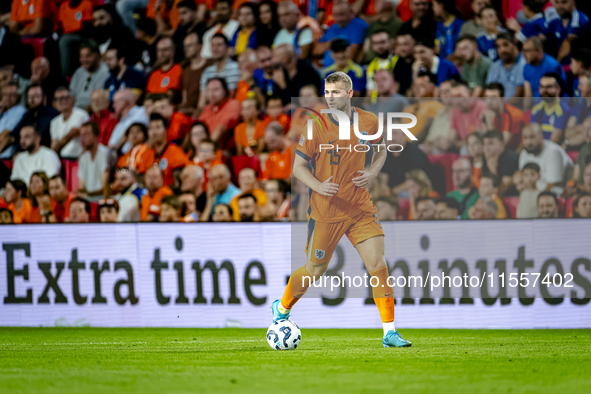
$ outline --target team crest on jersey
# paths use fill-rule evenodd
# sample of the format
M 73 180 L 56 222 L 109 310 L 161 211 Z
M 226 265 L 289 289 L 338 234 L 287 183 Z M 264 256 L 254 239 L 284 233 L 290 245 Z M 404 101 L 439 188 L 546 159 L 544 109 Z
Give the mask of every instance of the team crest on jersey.
M 359 139 L 359 144 L 364 145 L 366 145 L 368 142 L 368 140 Z M 360 131 L 360 134 L 364 135 L 368 135 L 368 132 L 366 131 Z
M 82 13 L 79 11 L 75 13 L 75 19 L 76 21 L 80 21 L 82 18 Z
M 304 146 L 305 138 L 303 134 L 300 137 L 299 144 L 300 146 Z
M 316 249 L 315 252 L 315 257 L 320 260 L 324 258 L 325 256 L 325 251 L 320 249 Z
M 168 85 L 170 81 L 170 77 L 167 76 L 163 78 L 161 83 L 161 87 L 165 87 L 168 86 Z
M 164 158 L 160 161 L 159 165 L 160 163 L 160 168 L 163 172 L 167 167 L 168 163 L 166 158 Z

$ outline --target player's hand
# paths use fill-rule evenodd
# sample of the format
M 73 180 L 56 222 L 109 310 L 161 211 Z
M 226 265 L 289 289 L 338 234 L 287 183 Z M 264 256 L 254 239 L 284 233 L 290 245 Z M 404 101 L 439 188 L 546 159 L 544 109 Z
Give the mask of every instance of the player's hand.
M 338 184 L 330 182 L 333 177 L 334 176 L 330 176 L 328 179 L 321 183 L 319 187 L 315 191 L 320 194 L 324 196 L 331 196 L 335 195 L 338 191 Z
M 352 179 L 353 183 L 358 187 L 364 188 L 368 188 L 371 183 L 375 177 L 376 176 L 373 172 L 369 171 L 364 171 L 358 170 L 358 171 L 361 175 Z

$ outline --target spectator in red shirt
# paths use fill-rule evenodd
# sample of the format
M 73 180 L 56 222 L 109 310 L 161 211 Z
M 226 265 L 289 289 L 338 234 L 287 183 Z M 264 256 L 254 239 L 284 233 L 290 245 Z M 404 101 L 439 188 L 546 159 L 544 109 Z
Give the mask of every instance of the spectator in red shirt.
M 229 91 L 226 82 L 223 78 L 215 77 L 208 80 L 206 93 L 209 103 L 204 109 L 199 119 L 205 123 L 211 131 L 210 134 L 212 140 L 217 142 L 219 147 L 223 150 L 228 150 L 234 146 L 233 131 L 234 127 L 239 123 L 241 110 L 241 103 L 237 100 L 233 99 L 229 97 Z
M 54 24 L 54 19 L 56 15 L 55 3 L 53 1 L 41 0 L 30 0 L 26 1 L 18 0 L 13 0 L 12 4 L 11 19 L 9 25 L 10 31 L 21 36 L 47 36 L 53 32 Z
M 58 21 L 63 35 L 59 39 L 60 62 L 63 74 L 70 77 L 79 65 L 78 56 L 73 56 L 73 54 L 77 54 L 79 46 L 83 39 L 91 36 L 93 26 L 92 23 L 93 19 L 92 15 L 93 3 L 89 0 L 66 0 L 60 5 L 58 13 Z
M 461 81 L 452 81 L 452 89 L 451 94 L 454 99 L 452 103 L 453 108 L 450 116 L 451 128 L 450 132 L 451 136 L 451 140 L 459 146 L 462 146 L 467 137 L 474 132 L 480 130 L 482 123 L 482 115 L 487 108 L 486 103 L 481 100 L 473 98 L 471 90 L 465 82 Z
M 49 193 L 51 197 L 55 202 L 55 206 L 53 212 L 56 223 L 62 223 L 66 221 L 65 219 L 69 217 L 70 211 L 69 209 L 71 201 L 77 196 L 74 193 L 68 192 L 65 179 L 60 175 L 55 175 L 49 179 Z
M 191 127 L 192 119 L 184 114 L 175 110 L 174 105 L 170 96 L 166 94 L 159 94 L 157 95 L 152 95 L 153 103 L 151 109 L 151 113 L 156 113 L 162 115 L 167 121 L 169 125 L 167 132 L 168 142 L 175 142 L 180 143 L 188 132 Z
M 107 146 L 113 130 L 119 121 L 119 119 L 109 109 L 109 96 L 108 91 L 101 89 L 92 92 L 91 97 L 91 102 L 90 107 L 92 111 L 90 121 L 98 124 L 100 132 L 99 139 L 100 143 Z
M 172 39 L 167 37 L 163 37 L 158 42 L 156 46 L 157 50 L 157 59 L 154 65 L 154 70 L 149 77 L 146 90 L 147 93 L 163 93 L 176 94 L 181 92 L 182 87 L 181 82 L 182 70 L 180 65 L 174 63 L 175 48 Z

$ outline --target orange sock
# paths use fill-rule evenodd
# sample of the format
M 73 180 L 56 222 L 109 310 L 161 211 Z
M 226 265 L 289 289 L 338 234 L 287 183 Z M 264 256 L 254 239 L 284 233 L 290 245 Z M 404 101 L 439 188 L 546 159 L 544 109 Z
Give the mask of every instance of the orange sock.
M 388 268 L 384 266 L 384 268 L 370 272 L 371 278 L 376 277 L 377 280 L 373 279 L 372 283 L 378 286 L 372 287 L 372 291 L 375 303 L 378 308 L 383 323 L 389 323 L 394 321 L 394 308 L 393 287 L 387 284 L 388 272 Z
M 287 285 L 283 296 L 281 300 L 281 305 L 286 309 L 291 309 L 296 303 L 305 293 L 310 285 L 315 279 L 307 272 L 305 265 L 292 273 L 289 280 Z

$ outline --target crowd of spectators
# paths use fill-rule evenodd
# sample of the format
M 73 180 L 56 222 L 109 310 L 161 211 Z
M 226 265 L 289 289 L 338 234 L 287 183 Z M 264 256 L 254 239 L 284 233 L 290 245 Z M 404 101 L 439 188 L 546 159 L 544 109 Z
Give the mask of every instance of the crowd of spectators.
M 419 141 L 409 141 L 402 132 L 393 132 L 393 142 L 405 148 L 388 154 L 384 167 L 370 188 L 381 220 L 475 219 L 591 217 L 591 45 L 590 2 L 563 0 L 319 0 L 315 15 L 308 15 L 308 0 L 241 0 L 11 0 L 0 4 L 0 218 L 7 223 L 162 221 L 166 222 L 306 220 L 308 189 L 291 177 L 292 151 L 310 116 L 301 107 L 322 110 L 323 79 L 337 71 L 350 76 L 357 106 L 376 112 L 406 112 L 415 114 L 418 122 L 411 130 Z

